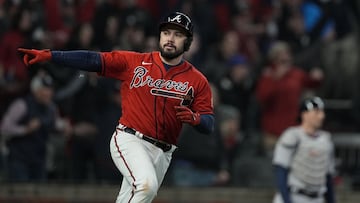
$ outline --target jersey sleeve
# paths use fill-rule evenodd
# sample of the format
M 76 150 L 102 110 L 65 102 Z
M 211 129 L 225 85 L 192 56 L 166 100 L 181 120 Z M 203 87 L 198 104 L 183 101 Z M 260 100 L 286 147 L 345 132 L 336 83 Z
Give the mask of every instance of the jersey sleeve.
M 292 160 L 293 155 L 297 147 L 298 143 L 298 138 L 294 130 L 290 129 L 288 129 L 280 136 L 279 140 L 276 145 L 274 153 L 273 164 L 281 166 L 285 168 L 289 168 Z
M 194 100 L 191 106 L 191 108 L 192 110 L 201 114 L 213 114 L 213 107 L 212 94 L 210 86 L 207 80 L 204 78 L 205 79 L 201 81 L 198 87 L 198 91 L 196 91 L 194 96 Z
M 131 61 L 131 53 L 133 52 L 125 51 L 114 51 L 110 52 L 101 52 L 102 69 L 101 70 L 100 75 L 120 80 L 125 80 L 128 75 L 127 72 L 129 68 L 128 62 L 129 58 Z

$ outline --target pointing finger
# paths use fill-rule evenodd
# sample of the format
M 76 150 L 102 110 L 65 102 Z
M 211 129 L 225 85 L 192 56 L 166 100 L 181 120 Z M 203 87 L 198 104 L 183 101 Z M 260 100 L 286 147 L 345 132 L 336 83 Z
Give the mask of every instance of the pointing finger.
M 19 48 L 17 50 L 23 53 L 27 54 L 31 54 L 32 52 L 33 51 L 29 49 Z

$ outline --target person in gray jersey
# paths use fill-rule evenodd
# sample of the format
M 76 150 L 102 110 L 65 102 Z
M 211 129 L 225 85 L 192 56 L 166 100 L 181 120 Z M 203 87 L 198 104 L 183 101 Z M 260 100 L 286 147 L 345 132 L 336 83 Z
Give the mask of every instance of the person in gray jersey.
M 312 97 L 302 101 L 299 113 L 300 125 L 290 127 L 283 132 L 276 144 L 273 160 L 275 172 L 275 179 L 277 186 L 277 192 L 274 197 L 273 203 L 336 203 L 333 180 L 333 176 L 335 173 L 334 148 L 330 133 L 321 129 L 325 116 L 324 107 L 324 103 L 320 97 Z

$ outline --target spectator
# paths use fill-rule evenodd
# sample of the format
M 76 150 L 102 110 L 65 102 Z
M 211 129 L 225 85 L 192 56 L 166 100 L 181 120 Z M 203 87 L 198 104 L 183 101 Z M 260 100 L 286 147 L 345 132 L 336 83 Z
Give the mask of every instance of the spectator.
M 96 123 L 98 114 L 97 109 L 98 105 L 103 105 L 97 103 L 100 99 L 99 89 L 98 87 L 99 83 L 95 73 L 82 73 L 82 77 L 85 77 L 85 82 L 74 96 L 72 101 L 70 118 L 72 119 L 73 131 L 70 142 L 71 153 L 69 157 L 71 161 L 71 175 L 73 182 L 80 183 L 94 179 L 95 159 L 94 146 L 95 148 L 95 139 L 100 132 Z
M 120 42 L 120 37 L 121 35 L 119 33 L 120 30 L 119 25 L 119 19 L 117 16 L 113 15 L 106 18 L 106 21 L 104 31 L 104 38 L 99 41 L 98 42 L 98 43 L 100 50 L 109 51 L 113 50 L 115 47 L 119 46 Z
M 10 102 L 17 97 L 25 94 L 27 90 L 27 85 L 29 78 L 28 72 L 21 59 L 19 55 L 16 51 L 16 47 L 25 46 L 30 39 L 26 37 L 30 32 L 32 28 L 32 19 L 29 10 L 25 9 L 18 9 L 11 21 L 12 26 L 9 30 L 5 32 L 0 40 L 0 107 L 0 119 Z
M 241 125 L 240 127 L 241 119 L 241 115 L 239 111 L 235 108 L 231 106 L 227 105 L 220 105 L 218 108 L 219 130 L 224 149 L 222 165 L 221 166 L 223 170 L 220 174 L 220 180 L 224 175 L 225 177 L 229 176 L 228 184 L 233 184 L 235 180 L 233 178 L 234 170 L 238 170 L 234 166 L 235 159 L 238 157 L 238 152 L 243 141 L 245 136 L 242 132 Z
M 298 106 L 299 100 L 307 88 L 313 88 L 312 90 L 320 85 L 323 78 L 322 70 L 318 69 L 313 69 L 308 73 L 296 66 L 292 64 L 292 54 L 287 43 L 283 42 L 275 42 L 269 51 L 269 66 L 265 67 L 261 76 L 258 81 L 256 89 L 256 96 L 260 106 L 261 120 L 261 128 L 263 132 L 264 144 L 265 149 L 269 152 L 272 152 L 274 146 L 281 133 L 288 127 L 296 124 Z
M 359 62 L 359 56 L 358 35 L 355 31 L 355 25 L 358 25 L 358 22 L 353 22 L 356 18 L 352 20 L 351 16 L 356 15 L 351 11 L 350 7 L 356 5 L 352 5 L 351 1 L 333 1 L 326 1 L 321 4 L 333 21 L 335 25 L 334 38 L 330 43 L 324 43 L 322 47 L 321 58 L 324 65 L 324 71 L 327 76 L 324 82 L 323 95 L 328 98 L 335 99 L 352 99 L 357 93 L 357 89 L 353 87 L 357 86 L 357 81 Z
M 121 182 L 122 177 L 119 173 L 109 154 L 109 150 L 108 149 L 112 133 L 112 130 L 117 124 L 116 120 L 121 116 L 121 97 L 119 93 L 120 89 L 120 83 L 114 80 L 102 78 L 99 78 L 98 82 L 97 93 L 99 100 L 97 110 L 96 123 L 99 133 L 95 137 L 94 153 L 95 157 L 95 178 L 97 182 L 113 183 L 117 183 Z
M 67 48 L 70 49 L 78 48 L 79 49 L 94 49 L 94 30 L 91 24 L 89 23 L 81 23 L 83 24 L 79 24 L 73 31 L 70 39 L 67 45 Z
M 67 42 L 70 36 L 70 34 L 76 23 L 76 20 L 74 12 L 74 4 L 70 1 L 59 1 L 55 2 L 51 0 L 45 0 L 43 1 L 45 21 L 46 28 L 51 34 L 53 42 L 53 47 L 59 48 L 63 48 Z
M 137 6 L 134 1 L 124 1 L 121 13 L 122 24 L 121 25 L 122 30 L 121 31 L 120 41 L 121 49 L 137 51 L 140 51 L 144 49 L 145 39 L 146 35 L 151 33 L 155 33 L 156 29 L 150 26 L 153 22 L 151 17 L 147 11 Z
M 54 97 L 55 102 L 57 103 L 59 108 L 61 112 L 64 116 L 68 116 L 71 114 L 72 102 L 74 99 L 74 95 L 76 95 L 86 83 L 86 77 L 81 77 L 87 73 L 82 73 L 78 70 L 66 69 L 61 70 L 61 66 L 48 63 L 46 67 L 48 71 L 53 77 L 56 84 L 56 91 Z M 94 42 L 94 31 L 92 25 L 89 23 L 82 23 L 77 26 L 72 32 L 71 38 L 66 45 L 65 49 L 95 49 Z
M 146 35 L 144 28 L 140 23 L 141 22 L 129 22 L 130 24 L 125 25 L 123 30 L 121 34 L 120 45 L 123 49 L 127 50 L 140 51 L 144 49 L 145 45 L 145 33 Z
M 332 18 L 330 6 L 326 6 L 331 1 L 323 1 L 323 2 L 316 0 L 305 0 L 301 1 L 284 1 L 280 8 L 280 12 L 277 19 L 278 31 L 279 29 L 278 38 L 280 40 L 288 41 L 294 56 L 294 61 L 298 64 L 305 67 L 317 65 L 320 63 L 319 59 L 322 46 L 327 43 L 333 41 L 335 34 L 335 30 L 334 19 Z M 345 20 L 342 24 L 349 24 Z
M 217 81 L 216 85 L 219 90 L 220 97 L 221 103 L 235 107 L 239 111 L 242 116 L 240 127 L 244 130 L 248 129 L 247 123 L 250 104 L 249 103 L 251 99 L 253 91 L 254 83 L 251 73 L 250 66 L 247 61 L 245 57 L 241 55 L 235 55 L 228 60 L 225 75 Z
M 193 22 L 196 26 L 196 31 L 202 41 L 203 48 L 207 49 L 206 48 L 208 44 L 213 44 L 219 36 L 220 30 L 216 17 L 216 15 L 213 11 L 215 10 L 214 6 L 207 0 L 198 0 L 194 1 L 190 0 L 184 0 L 182 1 L 178 1 L 178 8 L 184 12 L 189 14 L 189 15 L 193 20 Z
M 254 14 L 250 7 L 250 3 L 246 1 L 241 1 L 244 3 L 235 4 L 235 10 L 231 18 L 232 24 L 234 29 L 237 33 L 239 38 L 239 44 L 238 44 L 240 52 L 244 54 L 247 58 L 251 64 L 258 62 L 260 55 L 260 49 L 262 45 L 261 38 L 267 34 L 265 22 L 256 22 Z
M 92 22 L 94 27 L 95 33 L 94 40 L 101 49 L 105 51 L 111 51 L 111 48 L 118 45 L 117 38 L 120 37 L 121 29 L 120 24 L 124 23 L 122 18 L 120 16 L 121 11 L 120 7 L 121 2 L 119 1 L 106 0 L 99 3 L 96 9 L 94 18 Z M 114 42 L 114 45 L 111 45 L 111 42 Z
M 75 1 L 75 13 L 77 21 L 77 22 L 82 23 L 88 23 L 92 21 L 95 14 L 96 6 L 96 0 L 81 0 L 79 1 Z
M 50 135 L 56 128 L 57 113 L 56 106 L 52 101 L 53 92 L 52 85 L 52 80 L 50 76 L 46 75 L 36 75 L 31 81 L 31 92 L 28 96 L 15 100 L 9 107 L 1 124 L 1 132 L 5 137 L 8 150 L 7 162 L 8 170 L 7 169 L 9 181 L 45 181 L 47 178 L 46 163 L 46 149 L 47 141 Z
M 227 61 L 232 57 L 240 53 L 239 50 L 239 37 L 236 31 L 230 30 L 223 34 L 222 39 L 213 47 L 209 50 L 206 56 L 205 61 L 205 65 L 200 69 L 207 76 L 209 81 L 212 82 L 218 81 L 225 73 L 227 65 Z

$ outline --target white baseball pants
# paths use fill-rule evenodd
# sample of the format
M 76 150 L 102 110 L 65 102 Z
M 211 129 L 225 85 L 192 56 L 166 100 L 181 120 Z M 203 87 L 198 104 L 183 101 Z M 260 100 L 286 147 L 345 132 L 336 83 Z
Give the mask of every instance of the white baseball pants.
M 171 161 L 173 151 L 177 148 L 174 145 L 170 151 L 166 152 L 152 144 L 133 135 L 117 129 L 114 133 L 110 142 L 110 150 L 113 161 L 123 176 L 123 179 L 119 193 L 116 200 L 116 203 L 151 203 L 155 197 Z

